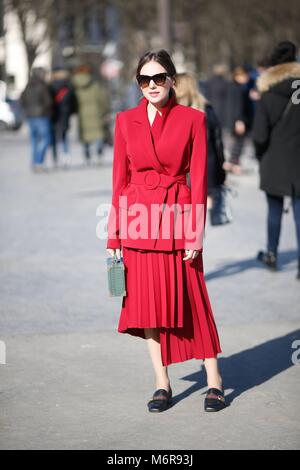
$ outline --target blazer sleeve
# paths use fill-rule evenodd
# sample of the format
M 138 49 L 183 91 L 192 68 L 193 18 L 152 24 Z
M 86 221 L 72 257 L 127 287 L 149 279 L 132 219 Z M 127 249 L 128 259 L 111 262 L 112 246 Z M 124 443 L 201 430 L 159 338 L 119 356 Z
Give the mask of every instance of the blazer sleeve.
M 203 251 L 203 239 L 206 220 L 207 198 L 207 188 L 208 182 L 207 177 L 208 143 L 206 121 L 206 114 L 203 112 L 199 113 L 194 123 L 192 147 L 190 166 L 191 205 L 190 216 L 188 222 L 188 229 L 185 244 L 185 249 L 190 249 Z
M 252 136 L 254 143 L 256 154 L 256 158 L 260 161 L 268 148 L 270 133 L 270 124 L 266 108 L 261 98 L 257 103 L 254 119 L 253 125 Z
M 116 113 L 116 118 L 114 136 L 114 152 L 113 159 L 112 182 L 112 204 L 108 219 L 108 235 L 106 248 L 121 249 L 120 230 L 119 201 L 119 197 L 122 190 L 129 182 L 129 174 L 128 161 L 126 149 L 126 142 L 122 133 L 120 122 L 120 113 Z

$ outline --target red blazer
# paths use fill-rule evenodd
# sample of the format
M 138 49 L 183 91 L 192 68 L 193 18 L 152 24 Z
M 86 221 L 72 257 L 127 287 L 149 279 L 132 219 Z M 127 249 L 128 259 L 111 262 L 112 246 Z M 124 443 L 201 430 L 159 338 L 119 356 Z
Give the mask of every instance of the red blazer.
M 177 103 L 175 95 L 171 95 L 167 103 L 162 109 L 162 116 L 157 112 L 151 127 L 148 119 L 147 110 L 148 101 L 144 96 L 136 107 L 117 113 L 115 128 L 112 180 L 112 204 L 108 220 L 107 248 L 120 248 L 124 246 L 148 250 L 161 250 L 172 251 L 178 249 L 194 249 L 202 251 L 202 245 L 206 216 L 207 192 L 207 147 L 206 116 L 204 112 Z M 165 209 L 150 217 L 151 205 Z M 164 216 L 168 216 L 169 224 L 165 224 Z M 168 209 L 176 207 L 176 214 Z M 194 233 L 187 230 L 183 227 L 189 227 Z M 189 182 L 185 178 L 189 172 Z

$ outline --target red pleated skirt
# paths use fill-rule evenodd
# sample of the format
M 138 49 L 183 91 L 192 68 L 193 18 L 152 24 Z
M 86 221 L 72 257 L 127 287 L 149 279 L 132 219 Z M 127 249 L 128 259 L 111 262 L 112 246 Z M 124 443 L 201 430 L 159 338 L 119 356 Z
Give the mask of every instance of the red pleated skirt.
M 181 250 L 170 252 L 142 250 L 127 247 L 123 247 L 122 251 L 125 268 L 126 287 L 127 295 L 123 297 L 118 332 L 138 336 L 145 339 L 144 328 L 160 328 L 161 359 L 164 366 L 192 359 L 201 359 L 213 357 L 222 352 L 220 345 L 219 338 L 205 282 L 203 270 L 203 260 L 201 252 L 194 260 L 184 261 L 185 251 Z

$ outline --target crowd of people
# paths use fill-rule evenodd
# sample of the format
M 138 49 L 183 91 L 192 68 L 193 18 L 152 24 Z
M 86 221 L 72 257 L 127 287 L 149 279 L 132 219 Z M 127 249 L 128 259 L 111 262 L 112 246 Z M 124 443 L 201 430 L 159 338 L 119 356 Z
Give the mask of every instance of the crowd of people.
M 91 160 L 91 146 L 95 143 L 98 156 L 102 155 L 110 113 L 109 102 L 105 88 L 98 81 L 93 78 L 92 69 L 90 65 L 82 65 L 74 70 L 71 76 L 69 71 L 62 68 L 54 68 L 50 80 L 46 80 L 46 71 L 42 68 L 33 68 L 28 83 L 21 96 L 20 100 L 29 125 L 32 151 L 31 169 L 36 172 L 43 170 L 47 151 L 51 147 L 54 165 L 58 165 L 58 153 L 61 153 L 63 165 L 68 166 L 71 162 L 71 156 L 68 135 L 71 116 L 76 113 L 78 114 L 79 136 L 82 143 L 85 160 L 88 165 Z

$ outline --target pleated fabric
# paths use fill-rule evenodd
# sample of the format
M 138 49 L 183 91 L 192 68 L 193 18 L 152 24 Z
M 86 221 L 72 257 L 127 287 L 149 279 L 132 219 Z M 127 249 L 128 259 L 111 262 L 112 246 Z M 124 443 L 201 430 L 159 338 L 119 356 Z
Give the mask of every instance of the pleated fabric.
M 123 297 L 118 332 L 140 337 L 145 339 L 144 328 L 160 328 L 161 359 L 164 366 L 192 359 L 201 359 L 213 357 L 222 352 L 218 334 L 205 282 L 203 270 L 203 260 L 201 252 L 194 260 L 184 261 L 185 251 L 181 250 L 169 252 L 142 250 L 126 247 L 122 248 L 125 270 L 127 295 Z

